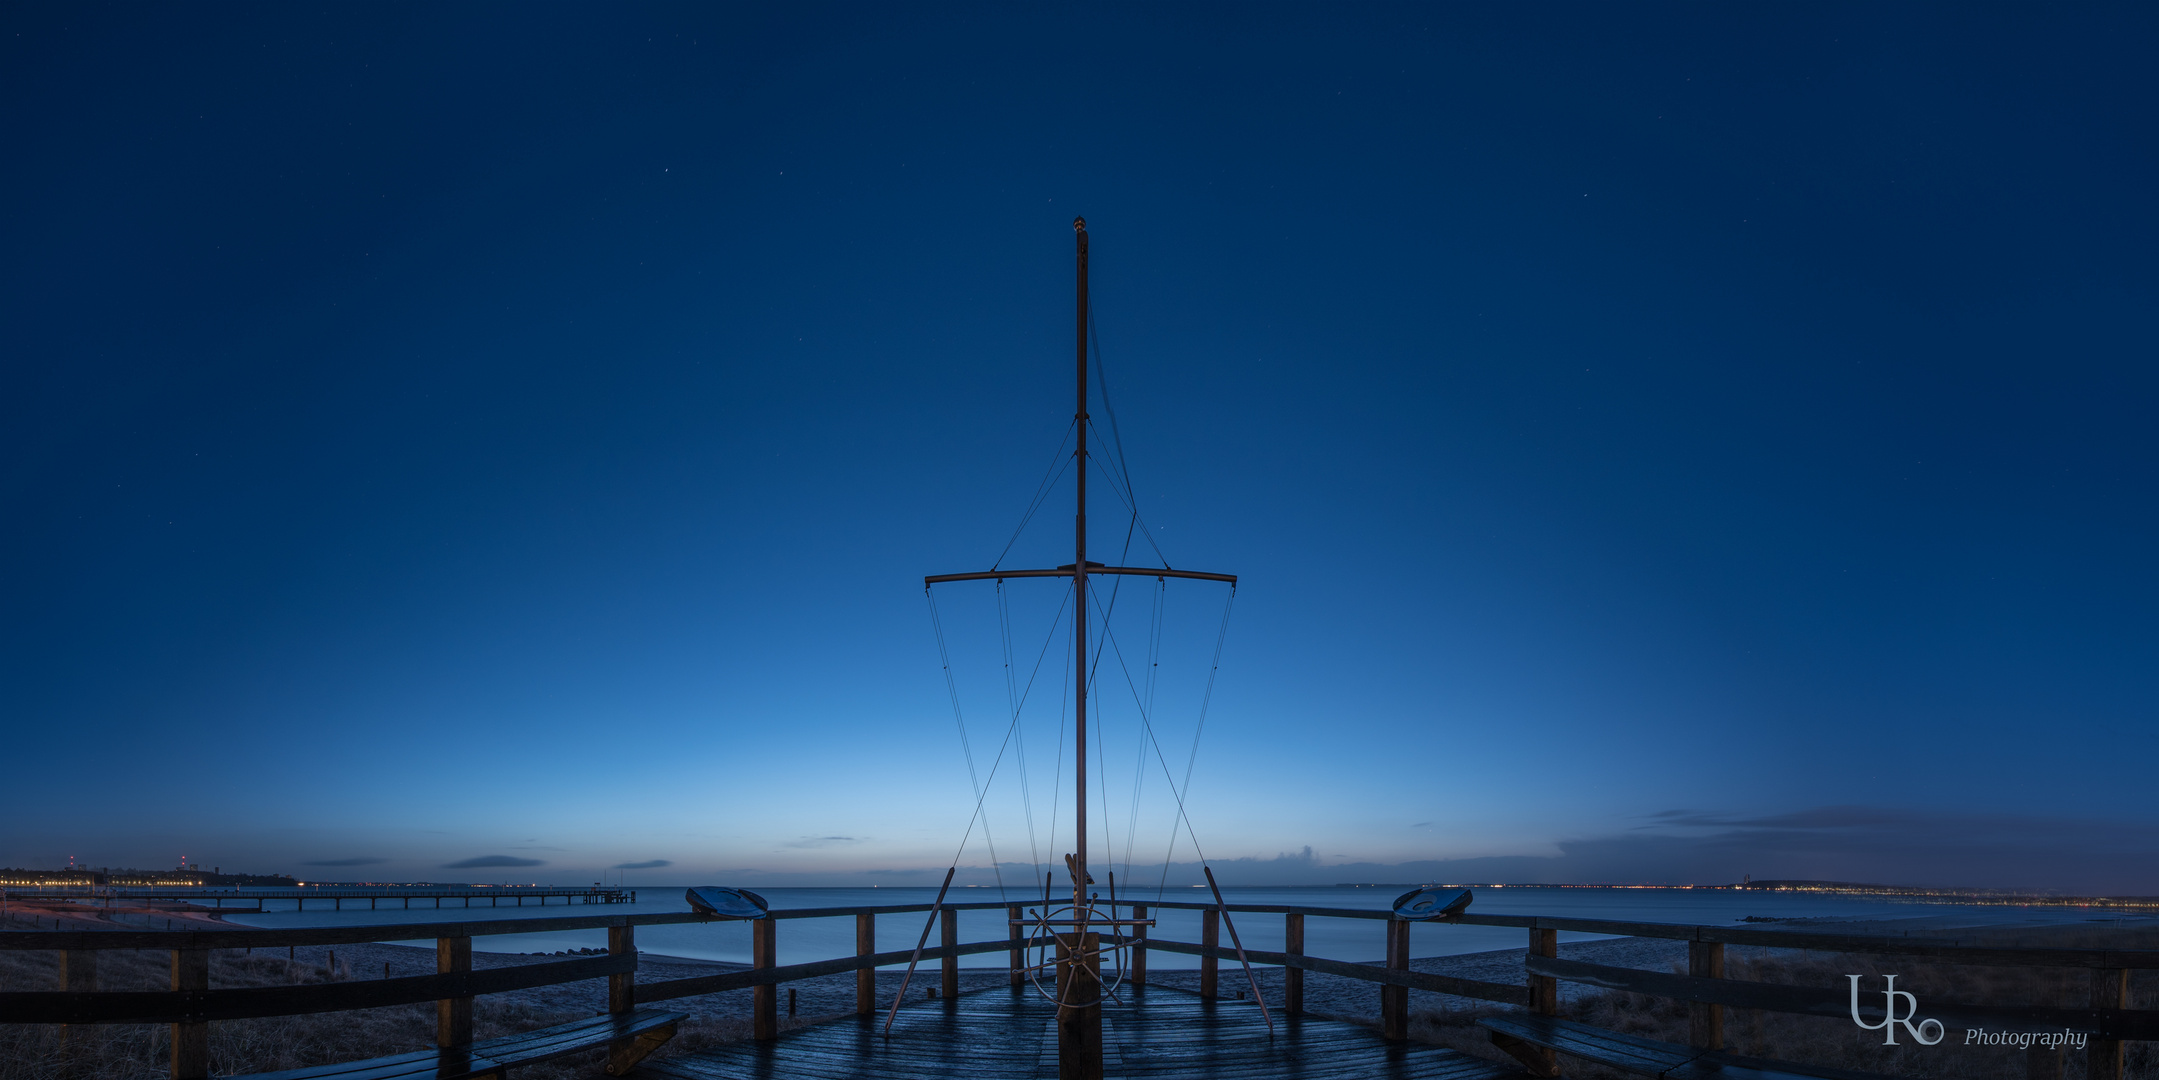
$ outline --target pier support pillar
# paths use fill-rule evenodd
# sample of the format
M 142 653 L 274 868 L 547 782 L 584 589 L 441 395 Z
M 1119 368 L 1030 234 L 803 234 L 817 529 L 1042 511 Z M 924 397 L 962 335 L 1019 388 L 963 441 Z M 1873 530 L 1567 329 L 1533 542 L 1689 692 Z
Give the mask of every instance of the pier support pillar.
M 753 987 L 753 1038 L 760 1040 L 774 1040 L 778 1036 L 776 985 L 767 984 Z M 753 920 L 752 965 L 754 969 L 768 969 L 776 966 L 776 920 L 769 918 Z
M 171 1043 L 170 1077 L 174 1080 L 208 1080 L 210 1073 L 209 1034 L 207 1023 L 179 1023 L 170 1025 Z M 209 987 L 209 953 L 207 949 L 171 949 L 171 974 L 170 989 L 176 991 L 207 991 Z
M 1690 1045 L 1700 1049 L 1720 1050 L 1724 1048 L 1724 1009 L 1723 1005 L 1701 1002 L 1690 1002 Z M 1722 979 L 1724 975 L 1725 946 L 1721 943 L 1695 941 L 1689 943 L 1689 975 L 1693 977 Z

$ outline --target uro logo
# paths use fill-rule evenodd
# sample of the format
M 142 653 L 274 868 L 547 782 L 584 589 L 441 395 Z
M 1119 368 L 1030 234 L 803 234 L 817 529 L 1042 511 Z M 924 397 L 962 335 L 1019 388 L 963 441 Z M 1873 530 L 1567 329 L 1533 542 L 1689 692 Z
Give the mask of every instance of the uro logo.
M 1914 1040 L 1923 1046 L 1938 1044 L 1944 1036 L 1943 1025 L 1937 1019 L 1923 1019 L 1916 1026 L 1912 1023 L 1917 1011 L 1916 996 L 1908 991 L 1897 991 L 1894 987 L 1895 975 L 1885 975 L 1885 1020 L 1876 1024 L 1865 1024 L 1860 1015 L 1860 983 L 1862 976 L 1850 975 L 1851 988 L 1850 1005 L 1851 1016 L 1856 1025 L 1865 1030 L 1885 1030 L 1885 1045 L 1896 1045 L 1895 1028 L 1901 1023 Z M 1901 998 L 1908 1006 L 1903 1015 L 1899 1016 L 1898 1003 Z M 1930 1024 L 1932 1028 L 1932 1038 L 1927 1035 Z

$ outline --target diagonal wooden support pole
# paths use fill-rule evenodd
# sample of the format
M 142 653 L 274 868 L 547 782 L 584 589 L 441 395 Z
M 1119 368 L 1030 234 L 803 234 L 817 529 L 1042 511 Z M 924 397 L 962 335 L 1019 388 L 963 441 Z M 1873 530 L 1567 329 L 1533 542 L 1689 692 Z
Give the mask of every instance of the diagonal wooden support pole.
M 1222 916 L 1225 926 L 1229 929 L 1235 950 L 1247 976 L 1253 999 L 1258 1006 L 1266 1023 L 1270 1037 L 1274 1036 L 1274 1027 L 1268 1010 L 1242 946 L 1234 923 L 1230 920 L 1225 901 L 1209 867 L 1203 865 L 1203 870 Z
M 956 871 L 956 865 L 949 869 L 930 911 L 923 930 L 910 960 L 908 968 L 883 1030 L 883 1034 L 888 1035 L 901 1005 L 905 999 L 906 991 L 917 966 L 931 930 L 936 926 L 938 916 L 951 881 Z

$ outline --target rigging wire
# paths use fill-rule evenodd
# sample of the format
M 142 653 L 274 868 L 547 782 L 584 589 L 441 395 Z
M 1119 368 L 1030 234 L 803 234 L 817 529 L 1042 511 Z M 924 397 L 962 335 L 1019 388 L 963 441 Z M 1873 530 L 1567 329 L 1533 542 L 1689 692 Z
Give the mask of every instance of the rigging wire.
M 1090 344 L 1095 365 L 1096 382 L 1111 429 L 1111 438 L 1105 441 L 1090 417 L 1086 429 L 1102 447 L 1103 455 L 1115 461 L 1116 470 L 1104 470 L 1107 485 L 1124 503 L 1130 515 L 1119 563 L 1129 565 L 1130 542 L 1135 531 L 1142 533 L 1165 568 L 1171 566 L 1137 509 L 1136 493 L 1106 377 L 1106 367 L 1102 358 L 1101 337 L 1092 307 L 1089 311 Z M 1128 808 L 1125 868 L 1128 881 L 1131 876 L 1131 856 L 1134 849 L 1146 774 L 1144 767 L 1144 741 L 1135 740 L 1139 756 L 1136 763 L 1132 796 Z M 1121 589 L 1122 574 L 1113 586 L 1110 603 L 1104 613 L 1105 632 Z M 1115 836 L 1107 825 L 1106 763 L 1102 768 L 1105 783 L 1104 806 L 1106 838 Z M 1159 614 L 1162 581 L 1159 577 L 1154 614 Z M 1116 859 L 1113 841 L 1105 847 L 1113 865 Z M 1150 619 L 1150 635 L 1158 634 L 1158 620 Z M 1152 708 L 1152 692 L 1142 710 Z M 1095 669 L 1099 667 L 1099 648 Z M 1101 741 L 1106 751 L 1106 738 Z
M 1185 786 L 1188 791 L 1200 739 L 1203 730 L 1225 643 L 1231 607 L 1235 597 L 1235 587 L 1232 585 L 1220 622 L 1217 641 L 1212 659 L 1195 730 L 1193 743 L 1188 758 Z
M 1058 809 L 1061 804 L 1061 794 L 1063 734 L 1065 727 L 1066 712 L 1072 701 L 1072 679 L 1074 664 L 1074 650 L 1071 646 L 1071 633 L 1068 625 L 1066 637 L 1066 648 L 1062 650 L 1065 660 L 1065 674 L 1060 697 L 1060 712 L 1057 727 L 1059 742 L 1053 770 L 1053 800 L 1050 815 L 1050 829 L 1049 846 L 1054 853 L 1056 845 L 1054 838 L 1058 819 Z M 1043 902 L 1046 911 L 1049 901 L 1053 869 L 1045 874 Z M 1067 590 L 1067 603 L 1076 588 L 1076 584 Z
M 988 790 L 977 780 L 977 772 L 954 678 L 939 614 L 932 590 L 926 586 L 925 593 L 940 654 L 940 658 L 955 714 L 955 721 L 962 741 L 963 751 L 970 777 L 970 783 L 978 797 L 974 817 L 978 818 Z M 1000 898 L 1004 897 L 1004 887 L 988 823 L 983 820 L 985 839 L 1000 889 Z M 971 836 L 973 822 L 972 818 L 967 833 L 963 835 L 960 852 L 964 852 L 967 837 Z M 960 855 L 956 853 L 954 861 L 955 867 Z M 1003 756 L 1000 747 L 999 760 Z
M 1155 689 L 1158 683 L 1160 651 L 1166 599 L 1166 579 L 1157 578 L 1150 628 L 1149 664 L 1144 712 L 1151 715 L 1154 707 Z M 1136 755 L 1133 788 L 1128 813 L 1128 833 L 1125 854 L 1126 873 L 1129 881 L 1131 875 L 1132 855 L 1136 846 L 1137 823 L 1141 814 L 1144 784 L 1146 773 L 1144 766 L 1146 746 L 1144 740 L 1135 740 Z
M 1152 728 L 1151 721 L 1143 710 L 1141 717 L 1144 730 L 1155 751 L 1178 807 L 1178 818 L 1183 821 L 1196 853 L 1204 864 L 1205 857 L 1185 807 L 1185 793 L 1179 787 Z M 1117 659 L 1136 704 L 1140 699 L 1139 690 L 1123 657 L 1122 651 L 1105 621 L 1103 636 L 1107 639 L 1106 646 Z M 1233 587 L 1226 603 L 1222 629 L 1218 639 L 1214 667 L 1218 669 L 1222 642 L 1226 635 L 1228 612 L 1234 600 Z M 1162 883 L 1158 888 L 1158 901 L 1162 890 L 1166 887 L 1166 877 L 1169 861 L 1166 855 Z M 1188 762 L 1186 785 L 1188 788 L 1192 762 Z M 1171 852 L 1175 844 L 1174 825 L 1171 834 Z M 1193 753 L 1196 760 L 1197 738 L 1196 731 Z M 1211 670 L 1209 690 L 1210 700 L 1213 675 Z M 1202 728 L 1206 702 L 1203 698 Z
M 1185 796 L 1188 791 L 1199 742 L 1226 638 L 1227 625 L 1236 594 L 1233 586 L 1226 601 L 1206 690 L 1183 785 L 1179 785 L 1169 766 L 1147 711 L 1142 709 L 1141 718 L 1144 734 L 1153 747 L 1177 806 L 1177 818 L 1183 821 L 1196 853 L 1204 864 L 1205 857 L 1185 806 Z M 1122 652 L 1105 620 L 1103 629 L 1106 645 L 1117 658 L 1136 703 L 1141 702 L 1140 693 L 1124 660 Z M 1158 887 L 1158 903 L 1162 896 L 1177 839 L 1173 825 Z
M 1106 368 L 1102 358 L 1101 337 L 1096 317 L 1096 308 L 1090 304 L 1087 314 L 1089 327 L 1089 342 L 1095 367 L 1096 382 L 1111 429 L 1111 439 L 1103 446 L 1106 452 L 1114 447 L 1114 457 L 1124 486 L 1121 495 L 1134 516 L 1138 517 L 1136 490 L 1129 468 L 1129 462 L 1121 442 L 1121 431 L 1107 385 Z M 1170 564 L 1148 531 L 1147 538 L 1166 568 Z M 1090 417 L 1088 426 L 1099 442 L 1101 436 Z M 1113 491 L 1115 477 L 1111 477 Z
M 1136 500 L 1132 496 L 1129 489 L 1120 487 L 1114 474 L 1105 469 L 1103 479 L 1108 481 L 1108 487 L 1119 499 L 1139 524 L 1144 524 L 1143 518 L 1136 508 Z M 1165 568 L 1170 568 L 1171 564 L 1151 534 L 1151 530 L 1141 529 L 1140 531 L 1146 538 Z M 1106 453 L 1109 447 L 1102 439 L 1099 431 L 1090 420 L 1088 426 L 1089 432 L 1094 435 L 1095 441 L 1102 444 Z
M 1102 359 L 1100 343 L 1101 339 L 1095 316 L 1095 308 L 1090 304 L 1088 311 L 1089 341 L 1095 362 L 1096 380 L 1106 413 L 1109 419 L 1118 462 L 1128 492 L 1134 490 L 1126 457 L 1121 442 L 1121 435 L 1107 386 L 1106 373 Z M 1132 501 L 1136 505 L 1136 494 Z
M 1036 680 L 1050 644 L 1055 640 L 1057 628 L 1062 621 L 1063 610 L 1070 605 L 1072 592 L 1068 589 L 1058 611 L 1051 621 L 1051 627 L 1026 685 L 1021 692 L 1011 720 L 987 778 L 978 785 L 975 810 L 954 859 L 954 866 L 963 852 L 976 820 L 982 820 L 986 843 L 989 847 L 993 869 L 999 884 L 1001 898 L 1005 898 L 1004 885 L 984 809 L 989 786 L 994 780 L 1007 750 L 1011 748 L 1018 736 L 1021 712 Z M 930 611 L 948 686 L 952 699 L 972 782 L 975 775 L 975 768 L 942 630 L 939 612 L 931 588 L 925 587 L 925 593 Z
M 1012 640 L 1008 599 L 1002 578 L 994 582 L 998 605 L 1002 649 L 1004 653 L 1008 702 L 1013 718 L 1015 745 L 1023 812 L 1030 845 L 1030 876 L 1041 861 L 1032 809 L 1030 777 L 1024 742 L 1024 726 L 1019 723 L 1021 705 L 1012 668 Z M 1054 637 L 1055 620 L 1050 635 Z
M 1058 480 L 1070 465 L 1072 458 L 1064 454 L 1065 444 L 1070 441 L 1079 420 L 1076 416 L 1067 429 L 1038 488 L 1020 522 L 1006 545 L 992 565 L 992 571 L 998 568 Z

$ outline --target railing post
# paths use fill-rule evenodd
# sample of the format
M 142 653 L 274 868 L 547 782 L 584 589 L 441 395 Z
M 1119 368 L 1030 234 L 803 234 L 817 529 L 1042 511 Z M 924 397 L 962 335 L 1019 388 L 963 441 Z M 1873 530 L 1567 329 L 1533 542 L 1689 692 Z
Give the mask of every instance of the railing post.
M 610 1044 L 609 1059 L 604 1071 L 611 1076 L 620 1076 L 629 1072 L 649 1052 L 650 1046 L 640 1048 L 638 1039 L 626 1039 Z M 634 1010 L 636 978 L 634 970 L 610 975 L 608 1011 L 612 1015 L 628 1014 Z M 634 926 L 626 924 L 608 927 L 608 950 L 610 955 L 635 957 Z
M 2063 1055 L 2060 1047 L 2050 1047 L 2035 1041 L 2027 1050 L 2026 1067 L 2026 1080 L 2063 1080 Z
M 84 992 L 96 990 L 98 952 L 93 950 L 65 950 L 60 953 L 59 976 L 59 990 L 67 992 Z M 60 1037 L 64 1046 L 69 1039 L 72 1028 L 63 1024 L 60 1028 Z
M 170 1024 L 171 1044 L 170 1073 L 172 1080 L 208 1080 L 210 1061 L 207 1022 Z M 207 992 L 209 984 L 209 953 L 206 948 L 171 949 L 171 990 Z
M 469 994 L 438 1000 L 437 1046 L 442 1048 L 470 1045 L 473 1037 L 473 999 Z M 437 938 L 437 972 L 443 974 L 472 971 L 472 942 L 469 936 Z
M 1527 979 L 1531 1011 L 1543 1015 L 1557 1015 L 1559 1010 L 1557 978 L 1531 975 Z M 1524 1045 L 1508 1048 L 1510 1052 L 1524 1063 L 1535 1076 L 1554 1077 L 1559 1075 L 1557 1052 L 1550 1048 Z M 1556 930 L 1533 927 L 1528 930 L 1529 939 L 1528 954 L 1556 959 Z
M 1021 988 L 1023 981 L 1024 957 L 1023 927 L 1019 924 L 1024 913 L 1021 905 L 1010 905 L 1007 910 L 1008 920 L 1008 949 L 1009 985 L 1014 988 Z
M 1201 944 L 1203 948 L 1200 971 L 1200 994 L 1203 1000 L 1211 1001 L 1217 998 L 1218 961 L 1215 951 L 1219 945 L 1220 912 L 1217 908 L 1209 907 L 1202 912 Z
M 609 975 L 609 999 L 608 1010 L 611 1015 L 634 1011 L 636 976 L 634 971 Z M 634 925 L 608 927 L 608 951 L 613 956 L 634 955 L 636 951 L 634 943 Z
M 1724 1010 L 1721 1004 L 1690 1002 L 1690 1045 L 1699 1049 L 1720 1050 L 1724 1048 Z M 1725 946 L 1721 943 L 1690 941 L 1688 945 L 1689 955 L 1689 973 L 1691 977 L 1719 979 L 1724 977 Z
M 1406 1039 L 1408 1035 L 1408 987 L 1382 984 L 1380 989 L 1383 1036 L 1390 1039 Z M 1407 971 L 1409 967 L 1409 934 L 1411 923 L 1399 918 L 1389 918 L 1386 923 L 1386 944 L 1385 967 L 1391 971 Z
M 876 970 L 872 967 L 863 967 L 856 970 L 856 1011 L 858 1015 L 868 1017 L 875 1013 Z M 876 952 L 875 913 L 864 912 L 857 915 L 856 938 L 857 956 L 870 956 Z
M 1284 966 L 1284 1013 L 1293 1017 L 1302 1013 L 1304 969 Z M 1285 914 L 1284 952 L 1291 956 L 1302 956 L 1304 952 L 1304 915 L 1299 913 Z
M 1135 992 L 1144 989 L 1147 973 L 1146 968 L 1147 950 L 1146 945 L 1148 928 L 1144 924 L 1132 926 L 1133 942 L 1131 953 L 1132 957 L 1128 979 Z M 1149 909 L 1144 906 L 1135 906 L 1131 909 L 1133 920 L 1145 920 Z
M 959 993 L 958 920 L 959 911 L 947 906 L 941 913 L 940 929 L 941 933 L 940 942 L 945 951 L 941 966 L 941 992 L 947 1003 L 955 1001 Z
M 2128 1001 L 2128 968 L 2096 968 L 2092 970 L 2091 1005 L 2094 1009 L 2123 1009 Z M 2087 1080 L 2121 1080 L 2124 1068 L 2124 1046 L 2121 1040 L 2092 1038 L 2087 1049 Z
M 764 984 L 753 987 L 753 1038 L 759 1040 L 772 1040 L 778 1037 L 776 984 Z M 753 920 L 752 969 L 770 969 L 776 967 L 776 919 L 767 918 Z

